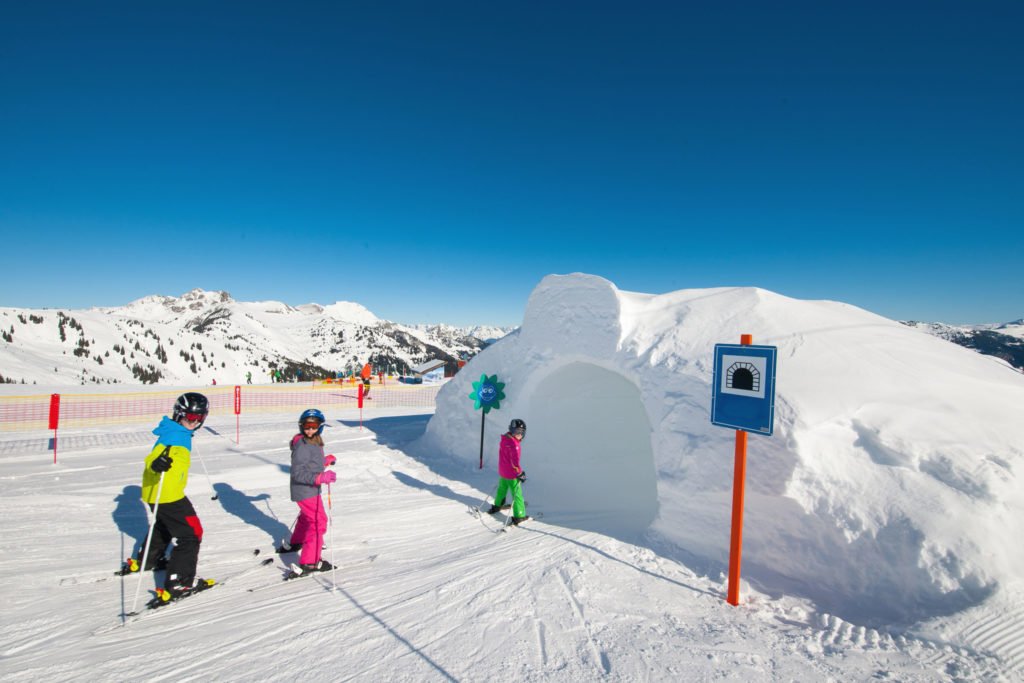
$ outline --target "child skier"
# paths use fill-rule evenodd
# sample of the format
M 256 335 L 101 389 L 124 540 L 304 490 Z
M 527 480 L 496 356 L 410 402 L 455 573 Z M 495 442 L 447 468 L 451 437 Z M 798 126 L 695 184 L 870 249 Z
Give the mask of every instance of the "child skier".
M 150 606 L 158 606 L 213 585 L 213 580 L 196 579 L 196 569 L 203 531 L 199 518 L 185 493 L 190 465 L 192 436 L 202 425 L 209 413 L 209 403 L 204 394 L 189 392 L 178 397 L 174 405 L 172 418 L 164 417 L 153 432 L 159 438 L 145 461 L 142 482 L 142 500 L 156 511 L 150 547 L 141 549 L 146 571 L 166 569 L 167 573 L 163 588 L 159 589 Z M 121 573 L 138 571 L 142 562 L 130 557 Z M 176 541 L 169 560 L 165 559 L 168 546 L 173 537 Z
M 320 556 L 328 520 L 321 497 L 321 485 L 333 483 L 337 479 L 334 471 L 324 469 L 336 463 L 335 455 L 324 455 L 322 433 L 325 422 L 322 412 L 316 409 L 308 409 L 301 414 L 298 422 L 300 432 L 291 440 L 291 499 L 299 505 L 300 513 L 288 546 L 293 550 L 301 549 L 298 575 L 331 570 L 333 566 Z
M 486 513 L 493 514 L 499 512 L 506 498 L 506 494 L 510 491 L 513 498 L 511 523 L 517 525 L 530 519 L 526 514 L 525 504 L 521 485 L 526 479 L 524 470 L 520 467 L 521 447 L 521 441 L 525 438 L 526 424 L 522 419 L 513 419 L 509 426 L 508 432 L 501 437 L 498 462 L 499 480 L 494 503 Z

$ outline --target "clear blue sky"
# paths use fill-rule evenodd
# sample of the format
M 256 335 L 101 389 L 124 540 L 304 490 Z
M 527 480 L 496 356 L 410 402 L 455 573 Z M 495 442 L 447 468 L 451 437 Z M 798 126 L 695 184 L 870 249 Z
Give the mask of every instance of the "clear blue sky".
M 519 324 L 531 288 L 547 273 L 589 272 L 606 277 L 624 290 L 658 293 L 693 287 L 753 285 L 798 298 L 841 300 L 893 318 L 951 322 L 1000 322 L 1024 317 L 1024 2 L 478 2 L 41 2 L 5 2 L 0 9 L 0 306 L 74 308 L 119 305 L 148 294 L 178 295 L 194 287 L 228 290 L 238 300 L 276 299 L 289 303 L 357 301 L 384 318 L 410 323 Z

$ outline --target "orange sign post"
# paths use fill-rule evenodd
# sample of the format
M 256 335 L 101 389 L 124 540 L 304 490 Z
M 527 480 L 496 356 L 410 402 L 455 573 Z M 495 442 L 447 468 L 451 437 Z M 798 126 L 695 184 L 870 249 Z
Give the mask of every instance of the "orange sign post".
M 751 334 L 742 334 L 740 344 L 715 344 L 712 390 L 711 421 L 714 425 L 735 429 L 733 497 L 727 601 L 734 606 L 739 604 L 741 558 L 748 433 L 771 436 L 773 429 L 777 348 L 773 346 L 753 346 Z
M 736 430 L 734 458 L 734 477 L 730 553 L 727 600 L 730 604 L 737 606 L 739 602 L 742 544 L 743 512 L 744 507 L 746 462 L 747 454 L 747 432 L 743 430 Z M 741 337 L 741 345 L 748 346 L 752 344 L 752 335 L 744 333 Z

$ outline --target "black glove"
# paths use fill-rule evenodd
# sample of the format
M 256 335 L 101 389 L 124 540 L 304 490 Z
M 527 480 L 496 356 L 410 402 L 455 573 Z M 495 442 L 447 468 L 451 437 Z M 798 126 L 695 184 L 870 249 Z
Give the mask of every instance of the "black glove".
M 521 473 L 517 476 L 517 480 L 522 483 L 526 481 L 527 479 L 526 480 L 525 470 L 524 470 L 520 472 Z
M 161 473 L 168 471 L 171 467 L 174 461 L 165 452 L 153 460 L 150 467 L 154 472 Z

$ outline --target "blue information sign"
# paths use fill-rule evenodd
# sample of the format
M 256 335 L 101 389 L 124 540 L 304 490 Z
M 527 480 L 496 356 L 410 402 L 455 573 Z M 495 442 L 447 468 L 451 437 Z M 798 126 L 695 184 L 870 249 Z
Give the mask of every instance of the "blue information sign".
M 771 346 L 716 344 L 714 350 L 714 364 L 711 421 L 714 425 L 771 436 L 773 429 L 777 347 Z

